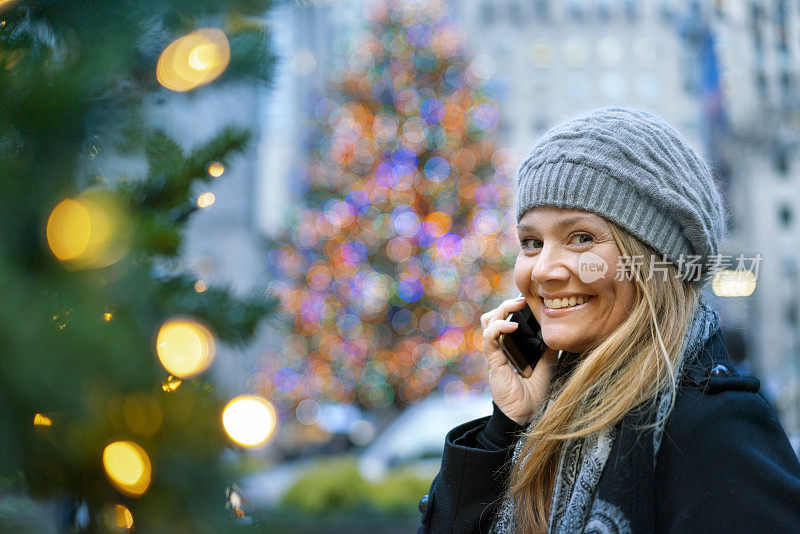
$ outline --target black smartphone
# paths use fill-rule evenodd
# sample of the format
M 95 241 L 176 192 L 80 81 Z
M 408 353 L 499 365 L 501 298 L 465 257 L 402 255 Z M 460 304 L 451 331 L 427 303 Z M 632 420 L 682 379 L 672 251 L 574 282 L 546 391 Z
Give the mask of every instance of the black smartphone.
M 519 327 L 513 332 L 499 335 L 499 342 L 500 346 L 517 372 L 524 377 L 530 377 L 536 364 L 542 355 L 546 347 L 541 334 L 541 328 L 527 303 L 522 310 L 511 313 L 506 320 L 519 323 Z

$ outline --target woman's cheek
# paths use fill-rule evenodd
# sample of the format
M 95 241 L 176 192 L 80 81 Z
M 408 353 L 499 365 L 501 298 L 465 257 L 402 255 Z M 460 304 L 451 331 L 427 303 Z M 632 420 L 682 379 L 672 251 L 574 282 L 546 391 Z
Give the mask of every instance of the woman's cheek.
M 530 286 L 530 270 L 526 268 L 526 259 L 520 254 L 517 258 L 514 269 L 514 279 L 518 290 L 524 294 L 528 293 Z

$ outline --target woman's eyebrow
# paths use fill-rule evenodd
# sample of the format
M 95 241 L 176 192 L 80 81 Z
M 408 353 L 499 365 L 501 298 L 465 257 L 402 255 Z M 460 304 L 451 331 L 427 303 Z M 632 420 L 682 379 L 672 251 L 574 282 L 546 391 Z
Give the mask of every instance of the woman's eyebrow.
M 593 217 L 585 215 L 583 216 L 574 216 L 563 219 L 555 223 L 555 229 L 561 229 L 565 227 L 568 227 L 578 222 L 587 221 L 592 221 Z M 517 226 L 518 232 L 535 232 L 538 230 L 534 227 L 529 225 L 521 224 Z

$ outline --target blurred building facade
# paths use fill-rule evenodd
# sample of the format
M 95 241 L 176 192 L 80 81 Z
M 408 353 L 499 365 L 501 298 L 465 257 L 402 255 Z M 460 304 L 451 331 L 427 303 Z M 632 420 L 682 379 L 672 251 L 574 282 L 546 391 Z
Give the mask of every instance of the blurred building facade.
M 601 106 L 614 105 L 647 108 L 657 111 L 687 134 L 696 146 L 700 145 L 698 116 L 699 104 L 695 96 L 684 89 L 680 81 L 686 59 L 682 44 L 675 30 L 675 22 L 678 12 L 672 2 L 612 0 L 582 1 L 461 0 L 452 2 L 463 23 L 479 68 L 491 72 L 493 95 L 500 105 L 502 121 L 501 132 L 507 144 L 520 158 L 526 154 L 536 138 L 548 127 L 561 120 Z
M 747 1 L 724 1 L 703 5 L 703 16 L 718 39 L 720 56 L 723 64 L 722 83 L 726 104 L 727 124 L 725 154 L 728 163 L 734 231 L 735 249 L 763 255 L 755 293 L 747 300 L 748 348 L 766 396 L 775 403 L 796 449 L 800 448 L 800 321 L 798 311 L 800 296 L 800 245 L 796 238 L 798 229 L 797 212 L 800 201 L 800 159 L 796 156 L 800 142 L 800 97 L 798 83 L 800 76 L 800 2 L 793 0 L 751 0 Z
M 257 225 L 268 236 L 272 236 L 283 227 L 287 215 L 293 210 L 300 195 L 293 187 L 293 175 L 300 169 L 305 155 L 303 151 L 304 124 L 313 113 L 308 107 L 312 94 L 325 94 L 330 76 L 343 68 L 344 59 L 340 53 L 346 45 L 348 36 L 361 27 L 362 18 L 362 0 L 301 0 L 281 4 L 272 11 L 269 22 L 273 32 L 275 51 L 279 58 L 273 88 L 262 88 L 259 109 L 262 142 L 259 151 L 259 179 Z

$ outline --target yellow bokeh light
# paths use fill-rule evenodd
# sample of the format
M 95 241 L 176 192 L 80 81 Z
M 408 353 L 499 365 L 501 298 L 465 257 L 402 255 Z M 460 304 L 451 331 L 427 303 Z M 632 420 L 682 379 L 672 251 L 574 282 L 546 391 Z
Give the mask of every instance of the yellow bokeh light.
M 272 436 L 277 423 L 276 411 L 269 401 L 260 396 L 244 395 L 235 398 L 228 403 L 224 409 L 222 415 L 223 427 L 231 439 L 238 444 L 247 447 L 254 447 L 262 444 Z
M 38 413 L 35 413 L 33 424 L 36 426 L 52 426 L 53 423 L 51 419 L 48 417 Z
M 103 507 L 102 512 L 103 521 L 109 532 L 117 532 L 130 531 L 133 527 L 134 522 L 132 513 L 126 506 L 119 504 L 108 504 Z
M 171 374 L 180 378 L 188 378 L 206 370 L 213 360 L 215 353 L 215 342 L 212 334 L 207 328 L 196 321 L 188 318 L 177 318 L 165 322 L 161 327 L 157 335 L 156 346 L 158 356 L 165 369 Z
M 89 212 L 81 202 L 73 199 L 65 199 L 54 208 L 49 217 L 46 231 L 48 243 L 54 255 L 61 261 L 73 260 L 81 256 L 87 248 L 91 232 L 91 224 Z
M 215 200 L 215 195 L 209 191 L 198 196 L 197 201 L 197 205 L 201 208 L 205 208 L 210 206 L 214 204 Z
M 188 63 L 193 70 L 204 71 L 214 67 L 220 61 L 219 52 L 219 47 L 211 44 L 202 44 L 194 47 L 190 52 L 188 58 Z
M 118 504 L 114 506 L 115 517 L 116 521 L 116 525 L 121 528 L 131 529 L 133 526 L 133 519 L 132 514 L 128 508 L 123 505 Z
M 148 456 L 144 449 L 134 442 L 126 441 L 118 441 L 110 444 L 104 449 L 102 459 L 106 473 L 111 483 L 123 494 L 134 497 L 141 496 L 149 486 L 151 478 L 151 464 Z
M 208 164 L 207 171 L 209 175 L 215 178 L 222 176 L 225 170 L 224 165 L 217 161 L 213 161 Z
M 119 202 L 110 195 L 102 193 L 89 193 L 78 198 L 65 199 L 55 206 L 48 219 L 46 227 L 46 235 L 49 246 L 56 258 L 76 268 L 99 268 L 108 266 L 120 260 L 126 254 L 129 247 L 129 234 Z
M 194 288 L 197 293 L 201 293 L 207 290 L 207 286 L 206 282 L 202 280 L 197 280 L 194 285 Z
M 106 322 L 110 322 L 112 320 L 113 316 L 113 314 L 108 312 L 105 312 L 103 317 Z
M 756 287 L 756 276 L 751 270 L 723 270 L 716 273 L 712 281 L 712 289 L 715 295 L 725 297 L 739 297 L 748 296 L 752 294 Z
M 1 12 L 6 9 L 11 7 L 19 0 L 0 0 L 0 12 Z M 4 19 L 0 25 L 0 27 L 5 25 L 5 21 Z
M 175 91 L 181 92 L 190 90 L 214 80 L 222 74 L 229 64 L 230 58 L 230 49 L 227 37 L 222 31 L 216 28 L 200 28 L 176 40 L 166 47 L 158 61 L 156 74 L 159 83 L 166 88 Z
M 172 392 L 178 389 L 182 383 L 182 381 L 174 376 L 170 375 L 164 383 L 162 383 L 162 390 L 168 393 Z
M 108 505 L 104 513 L 106 525 L 112 529 L 129 530 L 133 528 L 133 517 L 131 511 L 126 506 L 119 504 L 112 505 L 114 506 Z

